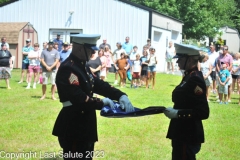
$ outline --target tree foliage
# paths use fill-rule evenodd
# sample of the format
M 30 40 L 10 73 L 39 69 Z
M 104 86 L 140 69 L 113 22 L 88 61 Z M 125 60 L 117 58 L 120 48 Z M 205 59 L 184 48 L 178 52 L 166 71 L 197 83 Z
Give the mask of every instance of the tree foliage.
M 10 1 L 8 0 L 0 0 L 0 4 Z
M 182 20 L 184 23 L 183 30 L 183 34 L 187 36 L 187 38 L 194 38 L 199 39 L 205 37 L 205 36 L 210 37 L 215 37 L 219 28 L 225 26 L 233 27 L 238 29 L 240 32 L 240 0 L 211 0 L 213 1 L 207 0 L 129 0 L 129 1 L 145 6 L 149 7 L 159 12 L 173 17 Z M 0 0 L 0 4 L 10 1 L 8 0 Z
M 219 28 L 224 26 L 235 27 L 240 26 L 240 17 L 239 15 L 240 11 L 238 11 L 237 7 L 240 8 L 240 0 L 219 0 L 215 1 L 203 0 L 167 0 L 169 1 L 163 0 L 129 0 L 129 1 L 143 5 L 152 8 L 157 11 L 164 14 L 180 19 L 184 22 L 183 30 L 183 34 L 184 34 L 189 38 L 193 38 L 200 39 L 206 36 L 211 37 L 215 37 Z

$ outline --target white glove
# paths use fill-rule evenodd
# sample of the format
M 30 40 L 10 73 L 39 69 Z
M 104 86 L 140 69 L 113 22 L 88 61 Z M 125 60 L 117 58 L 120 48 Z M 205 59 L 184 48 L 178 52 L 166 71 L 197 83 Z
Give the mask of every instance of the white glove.
M 107 98 L 104 98 L 102 99 L 104 106 L 108 106 L 112 108 L 110 109 L 115 109 L 115 105 L 111 99 Z
M 134 107 L 132 105 L 130 101 L 126 95 L 122 95 L 119 99 L 119 102 L 122 109 L 125 109 L 126 112 L 130 112 L 134 111 Z
M 178 110 L 171 108 L 173 107 L 168 107 L 168 108 L 164 110 L 165 117 L 166 115 L 169 119 L 176 118 L 178 117 L 178 113 L 177 115 L 178 111 Z

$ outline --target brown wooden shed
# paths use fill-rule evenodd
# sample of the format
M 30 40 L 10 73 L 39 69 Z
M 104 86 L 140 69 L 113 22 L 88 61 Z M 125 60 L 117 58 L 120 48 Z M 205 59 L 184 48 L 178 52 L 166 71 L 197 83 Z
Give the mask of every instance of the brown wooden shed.
M 22 66 L 22 49 L 26 44 L 26 39 L 31 39 L 31 45 L 33 46 L 34 43 L 38 43 L 38 36 L 36 31 L 33 27 L 29 22 L 3 22 L 5 23 L 0 23 L 0 37 L 6 37 L 7 41 L 7 42 L 9 45 L 9 49 L 12 55 L 16 57 L 15 58 L 14 68 L 21 68 Z

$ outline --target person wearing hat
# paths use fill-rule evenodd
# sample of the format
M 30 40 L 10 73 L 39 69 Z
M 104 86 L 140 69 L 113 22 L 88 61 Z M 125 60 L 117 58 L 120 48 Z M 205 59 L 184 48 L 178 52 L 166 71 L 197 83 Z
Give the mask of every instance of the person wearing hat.
M 118 101 L 123 109 L 127 112 L 135 111 L 131 103 L 126 94 L 113 87 L 108 83 L 101 80 L 92 74 L 90 68 L 86 64 L 90 57 L 97 50 L 96 43 L 101 36 L 97 34 L 77 34 L 75 35 L 71 35 L 73 44 L 72 52 L 66 60 L 60 65 L 56 78 L 56 83 L 60 100 L 63 106 L 56 120 L 52 134 L 58 137 L 59 143 L 63 150 L 63 154 L 71 156 L 75 153 L 79 153 L 83 154 L 83 159 L 87 158 L 87 154 L 94 150 L 94 143 L 98 140 L 97 131 L 97 127 L 96 110 L 101 110 L 105 106 L 109 106 L 114 109 L 114 104 L 112 100 Z M 93 97 L 93 93 L 99 94 L 108 97 L 101 100 Z M 92 159 L 90 155 L 89 159 Z
M 52 40 L 50 40 L 48 44 L 48 48 L 42 51 L 41 55 L 41 59 L 43 74 L 42 92 L 43 95 L 42 96 L 40 99 L 41 100 L 45 99 L 46 95 L 46 91 L 48 82 L 48 78 L 52 79 L 51 80 L 52 88 L 51 86 L 51 91 L 52 95 L 51 96 L 52 100 L 56 100 L 55 95 L 55 86 L 56 70 L 56 66 L 59 61 L 60 57 L 58 51 L 54 49 L 53 48 L 53 44 L 54 44 Z
M 7 41 L 6 37 L 2 37 L 1 39 L 0 46 L 3 44 L 5 44 L 7 48 L 8 52 L 9 50 L 9 44 L 5 41 Z
M 171 107 L 167 108 L 163 113 L 170 119 L 170 124 L 168 129 L 167 138 L 172 139 L 172 160 L 196 160 L 196 154 L 200 151 L 201 143 L 204 143 L 204 131 L 203 127 L 202 120 L 209 118 L 209 108 L 206 96 L 206 85 L 203 76 L 202 72 L 198 70 L 198 62 L 202 62 L 204 55 L 200 54 L 200 49 L 196 47 L 187 45 L 179 44 L 175 44 L 176 52 L 176 56 L 173 57 L 178 58 L 177 62 L 180 68 L 181 69 L 185 70 L 184 74 L 185 74 L 179 85 L 173 90 L 172 95 L 172 100 L 174 104 L 173 108 Z
M 28 39 L 26 41 L 26 46 L 23 47 L 22 52 L 23 56 L 22 65 L 21 78 L 19 82 L 17 83 L 22 83 L 23 81 L 24 76 L 24 72 L 26 72 L 26 80 L 28 84 L 29 73 L 28 69 L 29 63 L 28 55 L 30 52 L 31 51 L 35 49 L 31 46 L 31 41 L 32 40 Z
M 230 79 L 231 74 L 227 68 L 228 67 L 229 67 L 228 63 L 226 62 L 221 62 L 221 66 L 220 70 L 218 74 L 219 74 L 218 79 L 219 84 L 218 88 L 219 98 L 220 101 L 219 104 L 228 104 L 228 98 L 227 100 L 228 92 L 228 82 Z M 226 102 L 221 101 L 223 100 L 223 94 L 224 96 L 224 101 Z
M 13 63 L 12 65 L 12 60 L 11 56 L 12 57 L 11 53 L 7 50 L 7 45 L 3 43 L 2 45 L 1 43 L 0 58 L 0 80 L 3 79 L 5 79 L 7 87 L 7 89 L 11 89 L 9 82 L 9 78 L 11 78 L 11 70 Z
M 230 55 L 228 49 L 229 51 L 229 49 L 227 45 L 224 45 L 222 49 L 222 54 L 220 55 L 219 56 L 216 61 L 216 69 L 218 76 L 222 66 L 221 63 L 222 62 L 226 63 L 228 64 L 227 68 L 229 71 L 230 72 L 232 71 L 233 61 L 233 57 Z M 227 84 L 228 88 L 228 102 L 231 102 L 231 94 L 232 86 L 231 88 L 232 84 L 231 86 L 232 82 L 232 76 L 228 77 L 230 78 Z
M 60 62 L 63 63 L 61 62 L 65 61 L 66 58 L 70 55 L 71 51 L 70 49 L 69 51 L 69 43 L 68 42 L 64 42 L 63 45 L 63 50 L 60 51 Z
M 60 34 L 57 34 L 57 38 L 53 40 L 53 42 L 58 44 L 58 52 L 60 52 L 62 50 L 63 42 L 60 38 Z

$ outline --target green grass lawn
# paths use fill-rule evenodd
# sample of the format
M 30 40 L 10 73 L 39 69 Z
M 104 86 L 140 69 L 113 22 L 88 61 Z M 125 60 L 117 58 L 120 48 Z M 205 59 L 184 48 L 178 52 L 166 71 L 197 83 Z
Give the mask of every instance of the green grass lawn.
M 10 81 L 11 90 L 6 89 L 5 81 L 0 80 L 0 159 L 9 159 L 6 157 L 10 152 L 21 153 L 25 153 L 25 156 L 31 152 L 32 154 L 30 159 L 62 159 L 57 156 L 52 155 L 53 153 L 58 154 L 61 150 L 56 137 L 52 136 L 51 132 L 56 118 L 61 108 L 61 104 L 58 100 L 56 101 L 51 100 L 50 85 L 47 86 L 47 98 L 42 101 L 38 100 L 41 96 L 41 85 L 37 85 L 37 89 L 26 90 L 26 82 L 19 84 L 17 83 L 20 77 L 20 70 L 15 69 L 12 73 L 12 77 Z M 97 110 L 99 140 L 95 145 L 95 151 L 104 151 L 104 159 L 113 160 L 171 160 L 171 141 L 165 138 L 170 120 L 162 114 L 133 118 L 102 118 Z M 225 105 L 219 105 L 215 100 L 215 95 L 211 95 L 209 104 L 210 108 L 210 116 L 208 120 L 203 121 L 205 130 L 205 142 L 202 146 L 201 151 L 197 155 L 197 160 L 240 160 L 240 154 L 239 150 L 240 146 L 240 107 L 238 104 L 239 95 L 232 95 L 232 103 Z M 167 106 L 172 106 L 171 95 L 173 89 L 181 81 L 181 76 L 162 74 L 157 74 L 157 77 L 155 90 L 142 88 L 133 89 L 129 88 L 129 81 L 126 88 L 121 88 L 121 90 L 127 93 L 133 105 L 140 108 L 144 108 L 152 105 Z M 111 72 L 107 80 L 113 85 L 114 76 Z

